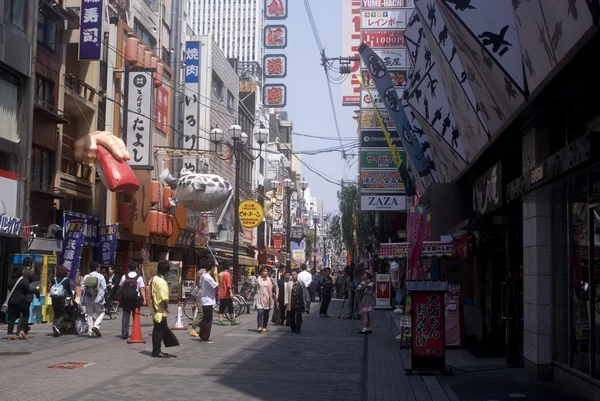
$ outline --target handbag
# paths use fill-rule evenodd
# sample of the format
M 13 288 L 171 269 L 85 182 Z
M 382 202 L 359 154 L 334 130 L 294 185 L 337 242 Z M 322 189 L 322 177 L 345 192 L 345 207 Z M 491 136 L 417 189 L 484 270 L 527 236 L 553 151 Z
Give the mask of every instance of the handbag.
M 278 325 L 280 324 L 281 316 L 281 311 L 279 308 L 278 304 L 276 302 L 274 310 L 273 311 L 271 322 L 274 324 Z
M 21 276 L 17 281 L 9 293 L 5 301 L 2 305 L 0 310 L 4 313 L 6 313 L 8 310 L 8 303 L 13 293 L 17 287 L 19 283 L 23 278 L 23 276 Z

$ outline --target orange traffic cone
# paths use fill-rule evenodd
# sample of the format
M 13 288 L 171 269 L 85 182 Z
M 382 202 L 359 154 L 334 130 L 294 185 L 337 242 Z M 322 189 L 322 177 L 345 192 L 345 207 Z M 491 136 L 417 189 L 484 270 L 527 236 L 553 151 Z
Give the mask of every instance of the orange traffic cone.
M 178 304 L 178 310 L 177 317 L 175 325 L 176 326 L 171 329 L 173 330 L 185 330 L 187 329 L 183 326 L 182 319 L 182 305 L 180 301 Z
M 140 320 L 139 308 L 136 308 L 134 314 L 132 331 L 130 339 L 126 342 L 129 344 L 145 344 L 146 342 L 142 337 L 141 323 Z

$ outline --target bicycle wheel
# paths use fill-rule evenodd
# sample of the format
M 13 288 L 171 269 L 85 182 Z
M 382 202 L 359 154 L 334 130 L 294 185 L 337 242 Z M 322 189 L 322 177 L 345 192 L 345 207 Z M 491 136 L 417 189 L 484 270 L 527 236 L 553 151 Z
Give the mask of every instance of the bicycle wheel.
M 182 305 L 183 312 L 188 319 L 194 319 L 196 312 L 196 297 L 189 297 L 184 300 L 184 301 Z
M 233 307 L 234 313 L 236 317 L 241 315 L 245 306 L 245 301 L 242 305 L 242 303 L 240 303 L 239 299 L 234 297 L 233 300 Z

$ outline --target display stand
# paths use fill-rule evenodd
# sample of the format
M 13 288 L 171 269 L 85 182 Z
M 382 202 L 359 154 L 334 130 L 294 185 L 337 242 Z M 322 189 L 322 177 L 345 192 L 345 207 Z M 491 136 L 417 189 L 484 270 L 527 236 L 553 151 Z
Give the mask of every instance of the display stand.
M 375 295 L 376 297 L 376 301 L 374 309 L 379 310 L 388 310 L 393 309 L 391 305 L 391 288 L 392 290 L 391 275 L 389 274 L 376 274 L 376 291 Z
M 440 372 L 444 374 L 449 374 L 450 370 L 446 368 L 445 359 L 445 294 L 448 289 L 448 281 L 407 281 L 407 289 L 411 294 L 412 305 L 411 310 L 412 339 L 411 346 L 411 368 L 405 369 L 407 375 L 417 372 Z

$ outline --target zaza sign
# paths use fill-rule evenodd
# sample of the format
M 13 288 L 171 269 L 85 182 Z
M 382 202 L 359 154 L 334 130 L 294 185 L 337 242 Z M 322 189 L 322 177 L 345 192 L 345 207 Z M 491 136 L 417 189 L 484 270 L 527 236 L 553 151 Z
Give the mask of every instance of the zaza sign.
M 361 211 L 402 211 L 406 210 L 406 196 L 402 194 L 379 194 L 361 193 Z
M 473 210 L 477 216 L 483 215 L 502 207 L 502 187 L 502 162 L 499 161 L 494 165 L 481 176 L 477 180 L 473 185 L 473 195 L 472 193 Z

